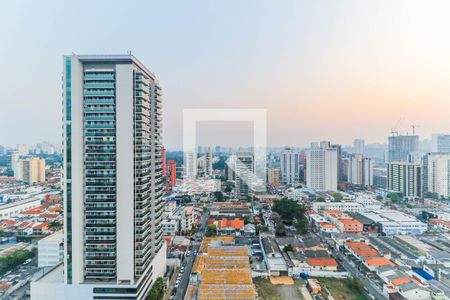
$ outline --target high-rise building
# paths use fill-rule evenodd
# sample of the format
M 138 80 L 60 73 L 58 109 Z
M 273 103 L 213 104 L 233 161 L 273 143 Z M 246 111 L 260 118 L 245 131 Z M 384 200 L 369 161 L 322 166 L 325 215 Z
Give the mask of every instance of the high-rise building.
M 227 159 L 227 160 L 224 167 L 225 176 L 226 180 L 231 181 L 235 181 L 235 172 L 233 168 L 234 168 L 235 161 L 234 156 L 232 156 Z
M 450 135 L 446 134 L 444 135 L 439 135 L 437 138 L 437 148 L 435 152 L 446 153 L 450 153 Z
M 236 156 L 234 167 L 235 173 L 235 191 L 237 199 L 246 201 L 250 199 L 250 195 L 252 191 L 252 184 L 254 169 L 254 160 L 253 153 L 239 152 Z
M 388 162 L 396 162 L 400 161 L 407 162 L 411 156 L 413 154 L 417 153 L 419 149 L 419 140 L 418 136 L 414 135 L 394 135 L 389 137 L 388 142 Z
M 306 150 L 306 185 L 311 188 L 321 191 L 329 190 L 330 191 L 337 191 L 338 175 L 338 165 L 337 148 L 330 148 L 331 145 L 321 142 L 321 148 L 311 148 Z
M 363 185 L 366 186 L 373 186 L 374 184 L 374 160 L 373 160 L 370 158 L 365 157 L 363 166 L 364 174 Z
M 289 147 L 285 147 L 282 151 L 280 155 L 281 177 L 281 182 L 284 184 L 295 185 L 299 183 L 299 152 L 294 149 Z
M 372 160 L 368 158 L 366 158 L 361 154 L 353 154 L 349 155 L 348 159 L 347 181 L 351 184 L 355 185 L 368 186 L 373 186 L 373 168 L 374 164 Z
M 167 163 L 167 190 L 172 191 L 174 186 L 176 185 L 176 162 L 173 160 L 169 160 Z
M 438 195 L 439 197 L 443 197 L 447 198 L 450 197 L 450 153 L 427 153 L 423 158 L 423 193 L 430 193 Z
M 195 179 L 197 176 L 197 154 L 195 150 L 196 149 L 192 150 L 187 150 L 184 154 L 184 178 L 187 179 Z
M 211 178 L 212 176 L 213 170 L 212 163 L 213 157 L 211 147 L 205 147 L 204 152 L 204 157 L 205 159 L 203 167 L 203 172 L 205 177 L 207 177 Z
M 63 88 L 64 132 L 64 175 L 63 180 L 65 208 L 64 267 L 64 285 L 55 284 L 56 291 L 50 291 L 51 286 L 47 281 L 44 288 L 37 282 L 31 288 L 32 299 L 145 299 L 153 283 L 165 273 L 166 259 L 165 243 L 162 238 L 161 222 L 163 205 L 162 192 L 163 188 L 161 147 L 162 111 L 161 89 L 156 76 L 132 55 L 73 55 L 64 57 Z
M 353 150 L 355 154 L 362 154 L 364 155 L 365 146 L 365 142 L 364 139 L 355 139 L 353 143 Z
M 330 148 L 336 149 L 337 158 L 338 182 L 341 181 L 344 175 L 343 169 L 342 154 L 342 149 L 341 145 L 337 144 L 333 144 L 329 146 L 332 147 Z
M 269 186 L 274 186 L 280 184 L 281 172 L 280 168 L 267 168 L 267 181 Z
M 387 189 L 391 191 L 401 192 L 404 198 L 417 198 L 422 196 L 421 164 L 412 163 L 406 162 L 389 162 L 387 168 Z
M 6 150 L 5 147 L 4 147 L 0 145 L 0 155 L 5 155 L 6 154 Z
M 19 152 L 16 151 L 11 153 L 11 170 L 13 171 L 14 175 L 14 177 L 18 180 L 22 180 L 22 169 L 20 163 L 20 157 Z
M 45 182 L 45 160 L 40 158 L 32 157 L 19 161 L 19 168 L 22 168 L 19 172 L 21 175 L 20 181 L 21 180 L 30 184 L 41 182 Z

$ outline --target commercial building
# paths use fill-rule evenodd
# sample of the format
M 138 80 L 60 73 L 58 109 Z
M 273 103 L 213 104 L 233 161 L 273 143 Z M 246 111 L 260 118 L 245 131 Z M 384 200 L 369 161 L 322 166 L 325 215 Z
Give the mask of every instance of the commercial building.
M 294 149 L 289 147 L 285 147 L 282 151 L 280 155 L 281 177 L 281 182 L 284 184 L 295 185 L 299 183 L 299 152 Z
M 450 197 L 450 153 L 427 153 L 423 158 L 423 193 L 431 193 L 446 198 Z
M 338 152 L 336 148 L 331 148 L 325 143 L 321 142 L 322 148 L 311 148 L 306 150 L 306 185 L 310 188 L 320 191 L 337 191 L 338 169 Z
M 353 202 L 313 202 L 312 205 L 312 209 L 316 211 L 325 210 L 335 210 L 353 212 L 358 212 L 365 211 L 366 209 L 362 204 Z
M 397 162 L 399 161 L 408 162 L 410 155 L 418 152 L 419 138 L 415 135 L 393 135 L 388 138 L 388 162 Z
M 145 299 L 153 283 L 165 273 L 166 251 L 162 236 L 161 219 L 163 206 L 162 193 L 163 188 L 161 147 L 162 113 L 161 89 L 156 76 L 132 55 L 73 55 L 64 57 L 63 86 L 64 140 L 64 211 L 65 225 L 63 269 L 58 267 L 33 284 L 31 290 L 32 299 L 113 299 L 122 298 Z
M 38 268 L 47 267 L 53 267 L 59 264 L 63 259 L 63 236 L 64 236 L 62 231 L 58 231 L 38 241 Z
M 235 183 L 235 192 L 237 199 L 242 200 L 250 200 L 250 195 L 252 191 L 252 186 L 254 167 L 254 158 L 252 153 L 241 152 L 236 154 L 236 158 L 234 163 Z
M 389 162 L 387 168 L 388 168 L 387 177 L 388 184 L 387 189 L 391 191 L 402 192 L 403 197 L 410 198 L 417 198 L 422 196 L 422 168 L 420 164 L 405 162 Z
M 379 210 L 373 211 L 360 212 L 361 215 L 368 219 L 372 220 L 373 222 L 378 224 L 380 232 L 384 234 L 389 236 L 393 236 L 402 234 L 406 234 L 417 235 L 426 232 L 428 228 L 427 224 L 422 222 L 418 220 L 412 216 L 396 210 Z

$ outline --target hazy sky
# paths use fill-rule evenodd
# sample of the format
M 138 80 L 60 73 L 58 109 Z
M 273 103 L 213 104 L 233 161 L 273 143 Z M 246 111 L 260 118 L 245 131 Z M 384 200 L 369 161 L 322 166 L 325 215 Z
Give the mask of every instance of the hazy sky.
M 362 137 L 371 142 L 384 142 L 391 129 L 401 120 L 398 130 L 411 132 L 410 124 L 417 124 L 420 137 L 427 138 L 434 132 L 450 132 L 450 1 L 444 1 L 229 1 L 80 1 L 2 1 L 0 7 L 0 144 L 35 143 L 44 140 L 60 144 L 61 128 L 61 84 L 62 54 L 125 53 L 129 50 L 159 76 L 164 92 L 164 142 L 169 148 L 182 147 L 182 109 L 190 108 L 266 108 L 268 117 L 268 143 L 273 146 L 292 145 L 306 145 L 313 140 L 327 139 L 347 145 L 355 138 Z M 251 144 L 251 123 L 234 124 L 205 122 L 200 124 L 198 142 L 228 145 Z

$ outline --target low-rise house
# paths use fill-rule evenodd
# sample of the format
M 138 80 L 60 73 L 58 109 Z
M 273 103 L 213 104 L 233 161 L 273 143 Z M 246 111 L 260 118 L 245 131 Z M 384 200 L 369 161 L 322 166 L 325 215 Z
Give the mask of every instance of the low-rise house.
M 366 257 L 368 258 L 364 258 L 362 262 L 365 267 L 369 270 L 371 271 L 375 271 L 376 269 L 377 268 L 381 266 L 390 266 L 394 267 L 397 265 L 390 260 L 384 257 Z
M 307 264 L 313 269 L 322 270 L 333 271 L 337 271 L 337 263 L 335 259 L 330 257 L 326 258 L 307 258 Z

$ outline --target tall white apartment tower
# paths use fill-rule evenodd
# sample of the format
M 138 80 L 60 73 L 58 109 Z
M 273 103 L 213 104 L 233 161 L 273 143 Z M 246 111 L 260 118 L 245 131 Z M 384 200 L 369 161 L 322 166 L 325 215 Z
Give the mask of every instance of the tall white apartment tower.
M 281 152 L 280 158 L 281 170 L 281 182 L 285 184 L 295 185 L 299 183 L 299 153 L 294 149 L 287 147 Z
M 427 153 L 423 158 L 423 193 L 432 193 L 438 195 L 439 197 L 443 197 L 447 198 L 450 197 L 450 153 Z
M 369 186 L 373 186 L 373 172 L 374 162 L 369 158 L 365 158 L 362 154 L 356 153 L 349 156 L 348 160 L 347 181 L 354 185 Z
M 64 57 L 63 85 L 64 141 L 64 174 L 63 178 L 64 194 L 64 260 L 63 264 L 64 284 L 57 286 L 53 295 L 47 284 L 44 294 L 39 288 L 39 282 L 32 287 L 32 299 L 144 299 L 156 279 L 164 274 L 166 262 L 165 244 L 161 238 L 162 230 L 161 225 L 163 206 L 162 158 L 161 149 L 162 105 L 161 90 L 156 76 L 132 55 L 73 55 Z
M 311 188 L 321 191 L 337 191 L 338 167 L 338 160 L 337 149 L 327 147 L 326 143 L 321 143 L 321 148 L 311 148 L 306 150 L 306 185 Z

